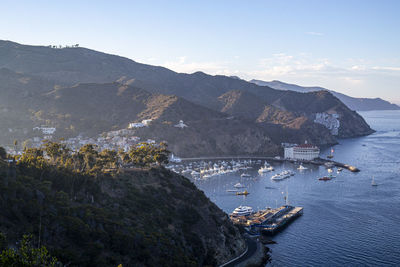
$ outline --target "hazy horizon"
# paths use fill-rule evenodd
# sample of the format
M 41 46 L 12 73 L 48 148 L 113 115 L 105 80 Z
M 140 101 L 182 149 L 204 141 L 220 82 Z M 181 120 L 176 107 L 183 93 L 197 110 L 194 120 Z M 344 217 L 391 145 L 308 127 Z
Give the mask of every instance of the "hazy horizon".
M 9 27 L 2 29 L 0 38 L 28 45 L 66 45 L 79 44 L 84 47 L 129 58 L 138 62 L 165 67 L 178 72 L 190 73 L 201 71 L 213 75 L 234 75 L 246 80 L 257 79 L 267 81 L 275 80 L 305 86 L 319 86 L 355 97 L 381 98 L 400 105 L 398 86 L 400 79 L 400 57 L 398 50 L 400 39 L 398 32 L 400 21 L 397 15 L 400 5 L 397 1 L 337 1 L 331 2 L 309 1 L 305 2 L 295 1 L 278 2 L 268 1 L 257 1 L 250 4 L 237 1 L 231 1 L 191 3 L 175 1 L 151 1 L 144 3 L 133 1 L 108 1 L 85 2 L 71 1 L 64 3 L 45 1 L 32 2 L 26 1 L 4 1 L 1 22 Z

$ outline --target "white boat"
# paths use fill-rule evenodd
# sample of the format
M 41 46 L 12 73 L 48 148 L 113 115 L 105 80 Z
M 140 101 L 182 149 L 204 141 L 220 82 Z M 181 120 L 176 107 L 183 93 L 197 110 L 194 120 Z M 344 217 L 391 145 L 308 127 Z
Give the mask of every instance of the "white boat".
M 171 157 L 169 161 L 172 162 L 176 163 L 180 163 L 182 160 L 178 157 L 174 156 L 174 154 L 171 154 Z
M 251 177 L 251 175 L 246 173 L 242 173 L 241 176 L 242 178 L 247 177 Z
M 258 172 L 261 173 L 265 173 L 273 171 L 274 169 L 273 167 L 269 165 L 269 166 L 267 165 L 265 165 L 259 169 Z
M 282 180 L 288 177 L 287 175 L 287 177 L 281 174 L 276 174 L 272 176 L 271 179 L 272 180 L 276 180 L 274 181 L 281 180 Z
M 237 183 L 233 186 L 236 188 L 244 188 L 245 186 L 240 183 Z
M 307 170 L 308 168 L 303 166 L 301 163 L 300 165 L 297 169 L 301 171 L 303 170 Z
M 225 191 L 227 192 L 238 192 L 238 189 L 229 189 L 227 190 Z
M 330 168 L 326 170 L 329 172 L 327 173 L 332 173 L 334 171 Z
M 377 186 L 379 185 L 375 182 L 374 177 L 372 177 L 371 186 Z
M 238 207 L 233 211 L 231 215 L 234 216 L 247 216 L 253 213 L 253 209 L 251 207 L 247 206 L 240 206 Z

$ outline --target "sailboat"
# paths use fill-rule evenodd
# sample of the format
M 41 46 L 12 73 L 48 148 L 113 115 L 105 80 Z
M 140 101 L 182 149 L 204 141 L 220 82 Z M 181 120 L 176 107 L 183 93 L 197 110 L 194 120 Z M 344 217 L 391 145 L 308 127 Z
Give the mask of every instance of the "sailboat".
M 326 157 L 330 159 L 333 158 L 334 149 L 332 148 L 331 147 L 331 151 L 330 155 L 329 155 Z
M 371 186 L 377 186 L 379 185 L 375 182 L 374 177 L 372 177 Z

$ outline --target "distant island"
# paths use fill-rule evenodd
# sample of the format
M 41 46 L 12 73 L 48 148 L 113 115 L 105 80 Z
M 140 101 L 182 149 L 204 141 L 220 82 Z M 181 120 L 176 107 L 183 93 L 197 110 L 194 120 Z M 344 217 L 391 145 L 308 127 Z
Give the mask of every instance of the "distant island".
M 269 82 L 258 80 L 254 80 L 249 81 L 261 86 L 267 86 L 275 89 L 282 90 L 288 90 L 305 93 L 310 92 L 325 90 L 330 92 L 339 99 L 352 110 L 360 111 L 381 110 L 400 110 L 399 106 L 391 103 L 380 98 L 359 98 L 351 97 L 341 93 L 331 90 L 326 89 L 321 87 L 305 87 L 294 84 L 285 83 L 280 81 L 276 80 Z

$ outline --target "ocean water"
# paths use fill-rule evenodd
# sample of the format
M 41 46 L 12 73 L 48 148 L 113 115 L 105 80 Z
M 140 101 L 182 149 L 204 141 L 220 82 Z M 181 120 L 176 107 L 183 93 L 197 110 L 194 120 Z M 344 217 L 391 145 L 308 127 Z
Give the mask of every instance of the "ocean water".
M 301 172 L 297 170 L 298 165 L 289 163 L 277 164 L 271 162 L 275 168 L 274 172 L 259 176 L 257 172 L 260 165 L 254 165 L 253 169 L 244 171 L 252 175 L 252 178 L 241 178 L 240 173 L 212 177 L 206 180 L 195 181 L 196 185 L 205 192 L 208 197 L 228 214 L 239 205 L 248 205 L 256 209 L 279 206 L 285 203 L 283 198 L 287 190 L 290 204 L 304 207 L 304 215 L 295 221 L 287 228 L 273 238 L 278 244 L 270 245 L 272 260 L 270 266 L 400 266 L 400 111 L 374 111 L 360 113 L 377 132 L 369 136 L 343 140 L 334 147 L 334 160 L 356 166 L 362 171 L 354 174 L 344 169 L 341 173 L 332 173 L 338 177 L 330 181 L 318 181 L 319 177 L 328 174 L 326 168 L 306 165 L 309 169 Z M 294 177 L 275 183 L 270 178 L 273 174 L 285 169 L 292 169 L 297 173 Z M 227 189 L 233 189 L 233 185 L 238 182 L 245 184 L 250 194 L 246 197 L 226 192 Z M 370 185 L 372 176 L 378 184 L 377 188 Z M 329 154 L 330 148 L 322 152 L 323 157 Z

